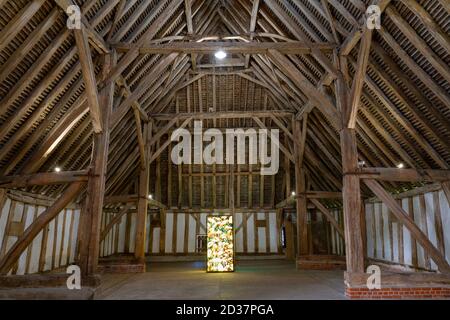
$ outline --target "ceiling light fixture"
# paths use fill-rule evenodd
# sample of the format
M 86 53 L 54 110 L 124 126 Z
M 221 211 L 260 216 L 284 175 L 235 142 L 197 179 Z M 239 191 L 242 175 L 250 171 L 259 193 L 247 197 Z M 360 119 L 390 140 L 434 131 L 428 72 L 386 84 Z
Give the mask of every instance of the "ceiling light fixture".
M 61 172 L 61 168 L 59 167 L 55 167 L 54 171 L 57 172 Z
M 403 163 L 399 163 L 397 166 L 397 168 L 401 169 L 404 168 L 404 164 Z
M 226 52 L 225 52 L 221 50 L 220 50 L 215 53 L 215 57 L 220 60 L 224 59 L 224 57 L 225 59 L 227 55 Z

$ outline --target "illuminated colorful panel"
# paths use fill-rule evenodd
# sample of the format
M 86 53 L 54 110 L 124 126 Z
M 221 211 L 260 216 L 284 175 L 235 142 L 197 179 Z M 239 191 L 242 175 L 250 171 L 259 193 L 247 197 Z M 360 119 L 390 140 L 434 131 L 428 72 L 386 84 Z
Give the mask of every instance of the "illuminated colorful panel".
M 230 272 L 234 271 L 234 257 L 233 234 L 233 220 L 232 216 L 208 216 L 207 221 L 207 272 Z

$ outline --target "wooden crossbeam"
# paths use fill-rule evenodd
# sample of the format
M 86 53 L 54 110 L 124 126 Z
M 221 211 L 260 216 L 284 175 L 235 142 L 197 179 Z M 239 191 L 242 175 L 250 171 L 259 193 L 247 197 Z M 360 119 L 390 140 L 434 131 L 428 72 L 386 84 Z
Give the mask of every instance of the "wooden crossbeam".
M 333 226 L 339 234 L 344 240 L 345 237 L 344 232 L 342 228 L 337 221 L 333 215 L 319 200 L 315 199 L 310 199 L 311 202 L 316 206 L 318 210 L 322 212 L 327 219 Z
M 295 161 L 294 157 L 288 149 L 283 145 L 282 145 L 280 141 L 276 141 L 275 143 L 279 146 L 279 148 L 285 155 L 288 158 L 293 162 L 295 163 Z M 257 117 L 252 117 L 255 122 L 263 129 L 267 129 L 267 128 L 263 122 Z
M 402 225 L 406 227 L 428 255 L 431 257 L 438 267 L 439 271 L 446 274 L 450 273 L 450 266 L 447 262 L 445 257 L 442 254 L 431 242 L 423 232 L 416 224 L 414 221 L 395 199 L 387 192 L 383 188 L 378 182 L 372 179 L 363 179 L 364 182 L 372 191 L 389 209 Z
M 110 126 L 113 126 L 119 122 L 126 114 L 131 106 L 138 101 L 138 100 L 151 85 L 157 81 L 157 78 L 154 77 L 155 74 L 160 74 L 164 70 L 174 61 L 178 54 L 172 54 L 162 59 L 157 63 L 149 74 L 141 81 L 139 86 L 118 106 L 115 110 L 111 119 Z
M 172 143 L 171 139 L 169 138 L 158 150 L 153 153 L 149 161 L 151 163 L 158 158 L 159 155 L 167 148 L 170 143 Z M 186 127 L 188 125 L 192 118 L 187 118 L 181 125 L 179 128 L 181 129 Z
M 139 56 L 139 47 L 147 41 L 151 40 L 156 34 L 160 29 L 175 12 L 183 2 L 185 0 L 172 0 L 168 6 L 158 17 L 150 26 L 139 39 L 137 43 L 125 54 L 114 69 L 110 73 L 107 78 L 111 81 L 115 81 L 128 66 L 132 62 Z
M 100 242 L 104 239 L 114 225 L 118 223 L 120 221 L 124 214 L 128 213 L 132 206 L 131 204 L 127 204 L 124 208 L 119 211 L 104 228 L 101 232 L 100 237 Z
M 292 111 L 286 110 L 276 110 L 270 111 L 263 110 L 259 111 L 230 111 L 208 112 L 187 113 L 167 114 L 149 114 L 150 118 L 157 120 L 171 120 L 177 117 L 177 120 L 181 120 L 191 118 L 198 120 L 213 119 L 237 119 L 258 117 L 259 118 L 267 118 L 273 116 L 281 117 L 292 116 Z
M 79 181 L 87 181 L 88 177 L 88 170 L 81 170 L 79 171 L 51 172 L 37 173 L 28 175 L 12 176 L 0 177 L 0 188 L 19 188 L 37 185 L 47 185 L 60 184 Z
M 32 224 L 25 230 L 1 260 L 0 263 L 0 274 L 7 274 L 14 264 L 19 258 L 24 250 L 28 247 L 33 240 L 45 226 L 63 210 L 81 190 L 85 184 L 85 182 L 77 181 L 72 183 L 71 183 L 64 193 L 58 198 L 52 206 L 48 208 L 36 218 Z
M 272 114 L 269 114 L 270 117 L 277 126 L 293 141 L 294 141 L 294 137 L 290 131 L 286 127 L 282 122 L 282 121 Z
M 368 178 L 377 180 L 388 181 L 400 181 L 413 182 L 417 181 L 430 182 L 444 182 L 450 180 L 450 170 L 421 169 L 410 169 L 388 168 L 360 168 L 356 173 L 362 178 Z
M 136 194 L 132 194 L 130 195 L 124 195 L 106 196 L 104 199 L 104 204 L 107 205 L 118 203 L 124 203 L 133 202 L 137 202 L 138 198 L 138 195 Z
M 294 42 L 175 42 L 160 44 L 144 44 L 137 48 L 140 54 L 169 54 L 173 53 L 196 54 L 212 54 L 220 50 L 222 50 L 230 54 L 266 54 L 270 48 L 286 54 L 310 54 L 313 50 L 326 51 L 331 51 L 337 46 L 333 43 L 307 43 L 299 41 Z M 137 46 L 123 43 L 114 44 L 115 49 L 119 52 L 129 52 Z

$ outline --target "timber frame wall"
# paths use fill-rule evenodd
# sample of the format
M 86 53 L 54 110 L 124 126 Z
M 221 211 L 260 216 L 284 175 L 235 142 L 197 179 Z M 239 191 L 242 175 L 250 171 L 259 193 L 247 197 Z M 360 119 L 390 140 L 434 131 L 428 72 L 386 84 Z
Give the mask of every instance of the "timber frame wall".
M 22 227 L 23 217 L 16 216 L 3 235 L 9 247 L 0 258 L 0 275 L 9 273 L 34 241 L 69 205 L 76 203 L 80 208 L 75 262 L 81 266 L 84 276 L 97 273 L 102 240 L 132 203 L 136 209 L 134 240 L 134 263 L 144 266 L 150 224 L 149 210 L 197 213 L 199 209 L 209 212 L 224 208 L 233 215 L 245 209 L 295 209 L 295 229 L 287 223 L 297 245 L 289 248 L 288 257 L 301 259 L 311 255 L 311 208 L 319 212 L 346 243 L 330 250 L 342 255 L 345 250 L 347 284 L 361 280 L 367 263 L 366 220 L 364 198 L 374 195 L 393 213 L 387 220 L 401 224 L 424 251 L 425 263 L 432 259 L 440 276 L 448 280 L 450 265 L 442 248 L 445 240 L 434 241 L 418 219 L 402 206 L 393 194 L 438 182 L 448 201 L 450 197 L 450 95 L 448 0 L 351 0 L 292 1 L 264 0 L 195 1 L 185 0 L 134 1 L 116 0 L 101 1 L 45 0 L 20 1 L 0 0 L 0 103 L 0 203 L 4 203 L 10 189 L 20 189 L 37 194 L 42 193 L 55 200 L 26 228 Z M 201 119 L 207 127 L 279 128 L 283 133 L 281 144 L 283 174 L 270 178 L 255 177 L 252 167 L 167 166 L 167 189 L 163 174 L 171 145 L 168 135 L 175 128 L 192 129 L 192 121 Z M 377 4 L 383 14 L 382 29 L 368 29 L 365 16 L 367 6 Z M 82 7 L 81 28 L 73 30 L 66 29 L 67 7 L 76 3 Z M 210 56 L 220 46 L 230 52 L 231 59 L 220 66 Z M 117 214 L 113 219 L 105 213 L 115 209 Z M 331 209 L 342 207 L 341 215 Z M 64 169 L 60 172 L 53 172 L 58 165 Z M 424 198 L 419 196 L 420 208 Z M 397 167 L 400 162 L 407 168 Z

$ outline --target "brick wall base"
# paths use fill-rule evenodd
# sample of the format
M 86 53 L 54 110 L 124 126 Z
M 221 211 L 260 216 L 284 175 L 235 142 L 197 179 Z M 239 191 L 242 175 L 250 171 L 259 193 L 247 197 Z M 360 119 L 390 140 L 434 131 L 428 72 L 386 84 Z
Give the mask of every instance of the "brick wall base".
M 300 256 L 297 260 L 297 269 L 302 270 L 345 270 L 346 268 L 345 258 L 343 257 L 327 255 L 311 255 L 307 256 Z
M 142 273 L 146 272 L 146 267 L 145 263 L 138 263 L 128 264 L 122 263 L 118 263 L 116 264 L 107 264 L 99 265 L 98 268 L 98 272 L 101 273 Z
M 450 298 L 450 288 L 436 287 L 396 288 L 385 288 L 369 290 L 368 288 L 351 288 L 347 287 L 345 292 L 346 296 L 352 299 L 441 299 Z

